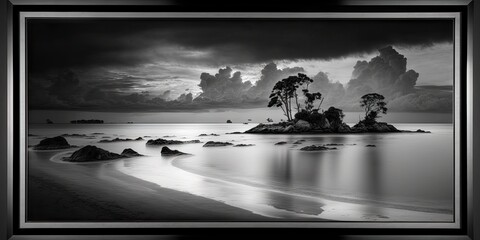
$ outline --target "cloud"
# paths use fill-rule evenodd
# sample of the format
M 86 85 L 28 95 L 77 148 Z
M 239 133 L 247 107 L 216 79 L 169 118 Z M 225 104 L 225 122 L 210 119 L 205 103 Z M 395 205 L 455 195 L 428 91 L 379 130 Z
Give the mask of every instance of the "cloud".
M 261 71 L 261 76 L 259 80 L 255 84 L 248 92 L 248 98 L 253 101 L 254 100 L 265 100 L 270 94 L 275 83 L 287 77 L 292 75 L 296 75 L 299 73 L 303 73 L 306 71 L 300 67 L 296 67 L 280 69 L 278 67 L 275 63 L 268 63 Z
M 198 86 L 201 88 L 202 92 L 199 96 L 195 98 L 195 102 L 225 102 L 238 103 L 245 92 L 250 89 L 252 85 L 250 81 L 243 82 L 242 80 L 241 73 L 238 71 L 232 74 L 233 70 L 229 67 L 225 67 L 227 68 L 219 69 L 218 73 L 214 75 L 207 73 L 202 73 L 200 76 L 200 83 Z
M 340 104 L 344 109 L 352 111 L 359 110 L 358 101 L 362 95 L 374 92 L 379 93 L 385 96 L 390 110 L 395 111 L 416 111 L 439 112 L 451 112 L 452 100 L 452 96 L 451 92 L 439 91 L 434 88 L 425 88 L 424 90 L 416 88 L 416 82 L 420 74 L 413 70 L 407 70 L 407 59 L 390 46 L 378 50 L 380 54 L 369 61 L 358 61 L 352 73 L 352 78 L 347 85 L 345 97 Z
M 195 111 L 225 108 L 242 108 L 265 107 L 274 84 L 284 78 L 306 71 L 300 67 L 290 67 L 281 69 L 274 62 L 264 65 L 258 80 L 253 84 L 249 81 L 243 81 L 241 73 L 229 67 L 220 68 L 214 75 L 204 72 L 200 74 L 199 81 L 200 93 L 185 92 L 175 96 L 170 89 L 153 95 L 150 91 L 142 90 L 142 78 L 132 81 L 132 76 L 117 77 L 118 82 L 113 81 L 108 83 L 94 84 L 82 81 L 74 71 L 68 70 L 55 76 L 29 81 L 29 88 L 34 90 L 29 92 L 29 108 L 34 109 L 74 109 L 112 111 Z M 388 103 L 389 110 L 394 111 L 452 112 L 453 93 L 451 86 L 416 86 L 420 74 L 413 70 L 407 70 L 407 59 L 390 46 L 378 50 L 380 54 L 369 61 L 358 61 L 353 68 L 351 80 L 345 86 L 338 82 L 332 81 L 327 73 L 321 71 L 312 77 L 314 81 L 309 87 L 311 92 L 321 92 L 324 98 L 323 109 L 333 106 L 341 108 L 345 111 L 361 111 L 359 100 L 362 95 L 374 92 L 384 95 Z M 118 91 L 125 85 L 136 86 L 137 92 Z
M 300 20 L 242 19 L 242 21 L 225 19 L 194 20 L 182 19 L 114 20 L 60 19 L 33 19 L 28 22 L 28 44 L 29 54 L 28 63 L 31 75 L 67 68 L 92 68 L 114 66 L 135 66 L 162 61 L 187 65 L 220 66 L 246 64 L 255 64 L 283 60 L 310 59 L 331 59 L 374 52 L 379 48 L 387 45 L 404 46 L 429 46 L 435 43 L 453 42 L 453 22 L 449 20 L 428 20 L 424 19 L 410 20 L 381 19 L 377 20 L 328 20 L 308 19 Z
M 344 86 L 340 83 L 331 81 L 326 73 L 320 71 L 316 75 L 312 77 L 313 83 L 309 87 L 310 92 L 320 92 L 324 98 L 324 102 L 322 103 L 322 107 L 325 108 L 336 105 L 344 98 L 345 92 Z

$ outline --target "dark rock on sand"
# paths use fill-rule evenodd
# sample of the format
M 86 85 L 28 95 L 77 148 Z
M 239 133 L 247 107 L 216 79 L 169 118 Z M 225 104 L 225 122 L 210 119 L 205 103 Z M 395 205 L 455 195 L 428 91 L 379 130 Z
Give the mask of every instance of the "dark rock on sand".
M 368 145 L 365 146 L 367 147 L 376 147 L 376 145 L 370 144 Z
M 282 142 L 278 142 L 273 145 L 283 145 L 288 143 L 284 141 L 280 141 Z
M 88 145 L 74 152 L 70 157 L 66 157 L 62 160 L 72 162 L 90 162 L 97 161 L 112 160 L 121 158 L 125 158 L 126 156 L 110 152 L 92 145 Z
M 154 140 L 152 139 L 147 141 L 146 145 L 164 145 L 181 144 L 197 143 L 201 143 L 200 140 L 181 141 L 179 140 L 168 140 L 160 138 Z
M 100 140 L 99 143 L 106 143 L 117 142 L 134 141 L 140 141 L 144 140 L 143 138 L 139 137 L 135 139 L 125 138 L 126 139 L 118 138 L 117 136 L 117 138 L 109 140 L 105 139 L 104 140 Z
M 70 145 L 65 138 L 61 136 L 56 136 L 58 137 L 48 138 L 44 139 L 40 141 L 40 143 L 34 146 L 34 150 L 46 150 L 65 149 L 70 148 L 75 146 Z
M 333 150 L 338 149 L 334 147 L 332 148 L 320 145 L 319 146 L 313 145 L 309 146 L 307 146 L 300 149 L 302 151 L 320 151 L 329 150 Z
M 255 146 L 254 144 L 236 144 L 238 145 L 234 145 L 234 147 L 242 147 Z
M 221 142 L 209 141 L 202 146 L 204 147 L 214 147 L 229 146 L 234 144 L 227 142 Z
M 142 156 L 144 155 L 140 154 L 132 149 L 130 148 L 126 148 L 128 149 L 124 149 L 121 154 L 122 156 L 131 157 Z
M 185 155 L 187 154 L 177 150 L 173 150 L 165 146 L 163 147 L 162 147 L 161 151 L 161 155 L 168 156 L 170 156 Z

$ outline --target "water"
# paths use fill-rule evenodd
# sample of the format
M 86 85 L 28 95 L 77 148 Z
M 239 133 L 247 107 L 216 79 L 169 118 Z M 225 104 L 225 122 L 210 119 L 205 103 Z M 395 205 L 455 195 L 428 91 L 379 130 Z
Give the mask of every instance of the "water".
M 252 134 L 230 135 L 225 133 L 248 130 L 256 124 L 104 124 L 100 125 L 32 124 L 28 133 L 38 135 L 29 137 L 29 145 L 34 145 L 43 138 L 65 134 L 87 134 L 89 138 L 67 137 L 68 143 L 80 146 L 91 144 L 110 151 L 119 153 L 125 148 L 130 148 L 147 156 L 111 162 L 118 170 L 132 176 L 169 188 L 213 199 L 269 217 L 288 220 L 319 219 L 358 221 L 453 221 L 453 126 L 449 124 L 394 124 L 397 128 L 405 130 L 425 129 L 432 134 L 409 133 L 365 134 L 287 135 L 258 135 Z M 193 155 L 185 157 L 161 157 L 160 152 L 161 146 L 146 146 L 145 141 L 112 143 L 97 143 L 102 139 L 116 138 L 142 138 L 149 139 L 162 138 L 179 140 L 226 141 L 236 144 L 256 144 L 250 147 L 228 147 L 205 148 L 200 144 L 172 145 L 168 147 Z M 324 144 L 344 144 L 333 150 L 318 152 L 304 152 L 299 150 L 302 146 Z M 221 136 L 197 137 L 202 134 L 216 133 Z M 286 145 L 277 146 L 273 144 L 280 141 L 288 141 Z M 301 144 L 292 144 L 301 139 L 306 140 Z M 365 147 L 372 143 L 375 147 Z

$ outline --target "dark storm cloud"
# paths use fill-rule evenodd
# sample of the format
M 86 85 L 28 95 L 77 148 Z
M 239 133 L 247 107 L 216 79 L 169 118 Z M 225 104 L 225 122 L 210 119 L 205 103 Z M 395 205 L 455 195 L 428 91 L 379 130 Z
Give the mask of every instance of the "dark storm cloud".
M 452 21 L 446 20 L 285 20 L 244 20 L 239 21 L 230 19 L 214 20 L 103 20 L 55 20 L 28 20 L 28 33 L 29 67 L 32 74 L 49 70 L 69 68 L 84 68 L 104 66 L 133 66 L 159 60 L 221 66 L 248 63 L 260 63 L 278 60 L 311 59 L 330 59 L 355 54 L 368 53 L 387 45 L 428 46 L 434 43 L 452 41 Z M 196 51 L 208 52 L 208 55 L 197 55 Z M 177 51 L 186 54 L 173 54 Z

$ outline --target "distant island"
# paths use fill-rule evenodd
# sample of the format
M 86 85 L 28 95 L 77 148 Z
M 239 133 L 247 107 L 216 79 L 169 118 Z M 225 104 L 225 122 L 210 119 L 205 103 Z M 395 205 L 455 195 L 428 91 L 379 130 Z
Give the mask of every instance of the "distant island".
M 73 120 L 69 122 L 72 124 L 102 124 L 105 122 L 102 120 L 92 119 L 86 120 L 82 119 L 80 120 Z
M 428 133 L 430 132 L 419 129 L 415 131 L 400 130 L 388 123 L 377 121 L 381 114 L 387 114 L 387 104 L 383 95 L 376 93 L 371 93 L 363 95 L 359 101 L 359 105 L 365 110 L 365 117 L 352 127 L 343 122 L 344 115 L 343 110 L 332 106 L 325 111 L 320 108 L 324 98 L 320 92 L 311 93 L 307 87 L 314 81 L 304 74 L 298 72 L 298 76 L 290 76 L 277 82 L 272 90 L 268 107 L 276 107 L 281 109 L 288 120 L 275 123 L 265 124 L 261 123 L 253 128 L 249 129 L 244 133 L 280 134 L 297 133 L 380 133 L 409 132 Z M 267 122 L 274 122 L 269 117 Z M 302 94 L 298 94 L 298 89 L 300 89 Z M 296 114 L 291 113 L 296 108 Z

